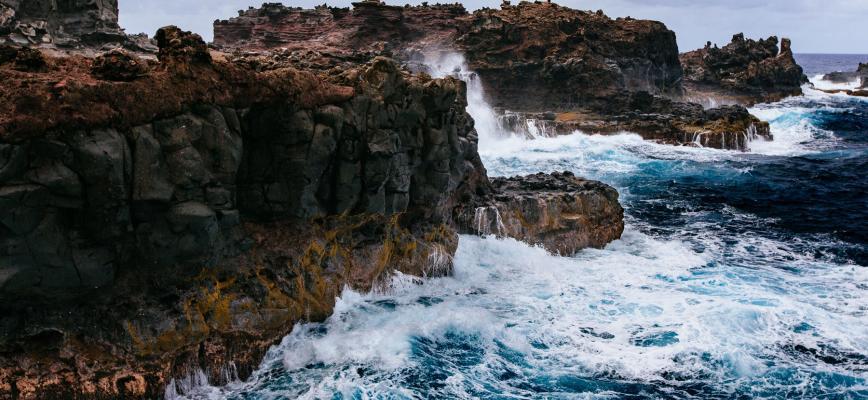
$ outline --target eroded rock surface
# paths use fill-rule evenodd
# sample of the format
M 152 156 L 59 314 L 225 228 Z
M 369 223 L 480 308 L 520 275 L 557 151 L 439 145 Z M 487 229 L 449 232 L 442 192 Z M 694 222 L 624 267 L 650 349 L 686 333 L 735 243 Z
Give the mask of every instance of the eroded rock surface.
M 310 72 L 277 55 L 230 56 L 208 51 L 198 36 L 169 26 L 158 32 L 159 62 L 144 62 L 124 53 L 111 52 L 99 58 L 40 56 L 45 65 L 37 69 L 19 68 L 15 61 L 0 64 L 0 132 L 0 398 L 161 398 L 173 380 L 203 369 L 213 384 L 248 376 L 269 347 L 299 321 L 326 319 L 344 286 L 365 290 L 387 284 L 394 270 L 423 277 L 449 274 L 465 207 L 517 193 L 519 183 L 491 185 L 479 158 L 475 128 L 466 110 L 466 84 L 454 78 L 436 79 L 410 73 L 388 58 L 323 63 Z M 520 202 L 497 203 L 504 213 L 527 215 L 535 226 L 506 233 L 566 253 L 617 238 L 623 223 L 616 212 L 595 216 L 596 211 L 621 209 L 611 187 L 577 182 L 551 186 L 537 198 L 527 187 Z M 530 203 L 535 200 L 549 218 L 542 220 Z
M 801 67 L 795 61 L 791 47 L 791 40 L 783 38 L 778 48 L 778 38 L 774 36 L 761 40 L 745 39 L 744 34 L 735 34 L 730 43 L 721 48 L 707 44 L 705 48 L 681 54 L 681 62 L 684 68 L 685 86 L 689 95 L 699 98 L 706 97 L 723 101 L 732 101 L 748 104 L 776 101 L 788 96 L 802 94 L 801 85 L 808 82 Z
M 602 183 L 576 177 L 570 172 L 549 174 L 539 174 L 522 177 L 492 179 L 494 191 L 490 196 L 482 197 L 458 211 L 461 230 L 467 233 L 512 237 L 535 245 L 539 245 L 556 254 L 571 255 L 581 249 L 591 247 L 600 248 L 620 237 L 624 230 L 623 217 L 624 211 L 618 201 L 618 191 Z

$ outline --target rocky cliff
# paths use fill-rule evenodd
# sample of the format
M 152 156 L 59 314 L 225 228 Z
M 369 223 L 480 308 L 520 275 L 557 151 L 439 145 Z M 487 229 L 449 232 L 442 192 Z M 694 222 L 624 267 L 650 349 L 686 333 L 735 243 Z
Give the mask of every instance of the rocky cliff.
M 451 39 L 456 31 L 456 23 L 463 24 L 468 11 L 460 4 L 412 6 L 392 6 L 376 2 L 354 2 L 352 8 L 341 8 L 322 6 L 311 9 L 284 6 L 280 3 L 264 3 L 262 7 L 239 11 L 238 17 L 214 22 L 214 44 L 218 46 L 251 50 L 262 50 L 278 48 L 313 50 L 325 52 L 347 52 L 357 50 L 389 51 L 402 48 L 409 43 L 429 40 L 438 42 Z
M 425 64 L 440 53 L 461 53 L 484 86 L 490 101 L 496 107 L 527 115 L 553 110 L 567 117 L 569 124 L 556 124 L 568 133 L 578 126 L 596 134 L 632 130 L 648 138 L 674 144 L 699 144 L 723 148 L 744 149 L 746 140 L 752 136 L 770 137 L 767 126 L 742 109 L 703 110 L 679 101 L 683 93 L 681 64 L 674 33 L 658 22 L 627 18 L 611 19 L 600 12 L 580 11 L 550 3 L 524 2 L 512 6 L 507 1 L 498 9 L 482 9 L 469 14 L 461 5 L 434 5 L 395 7 L 376 2 L 353 3 L 351 10 L 322 7 L 310 10 L 270 4 L 240 12 L 238 17 L 215 23 L 215 43 L 223 48 L 240 50 L 284 48 L 283 52 L 290 58 L 313 65 L 320 64 L 323 56 L 347 60 L 362 54 L 388 54 L 409 65 Z
M 81 56 L 49 57 L 31 48 L 2 48 L 0 56 L 0 221 L 0 398 L 161 398 L 174 379 L 202 370 L 216 385 L 251 373 L 268 347 L 303 320 L 321 320 L 330 314 L 336 297 L 345 286 L 363 290 L 387 286 L 394 270 L 421 277 L 449 274 L 459 232 L 476 233 L 467 227 L 467 218 L 484 218 L 489 207 L 497 207 L 509 229 L 498 233 L 524 239 L 563 253 L 614 241 L 623 231 L 623 212 L 611 187 L 566 176 L 515 178 L 506 183 L 489 182 L 476 150 L 476 131 L 466 109 L 466 84 L 454 78 L 438 79 L 409 73 L 388 58 L 342 61 L 333 58 L 308 71 L 280 55 L 230 55 L 210 51 L 198 36 L 170 27 L 158 31 L 159 61 L 146 61 L 118 50 L 93 59 Z
M 732 42 L 721 48 L 707 44 L 705 48 L 682 54 L 681 61 L 684 68 L 685 87 L 690 95 L 698 98 L 705 97 L 748 104 L 763 102 L 776 101 L 788 96 L 802 94 L 801 85 L 808 82 L 801 67 L 795 61 L 789 39 L 783 38 L 778 49 L 778 38 L 773 36 L 767 39 L 754 40 L 745 38 L 743 34 L 733 35 Z
M 522 2 L 515 6 L 505 5 L 499 10 L 484 9 L 474 13 L 469 24 L 460 26 L 456 42 L 465 55 L 470 68 L 478 73 L 491 96 L 495 106 L 518 110 L 569 110 L 577 107 L 601 108 L 608 104 L 606 98 L 624 90 L 645 91 L 656 94 L 680 94 L 681 71 L 675 34 L 660 22 L 627 18 L 612 19 L 599 12 L 579 11 L 549 3 Z
M 240 11 L 238 17 L 214 22 L 215 44 L 226 48 L 255 49 L 287 48 L 342 53 L 361 51 L 385 52 L 405 61 L 417 61 L 422 52 L 438 50 L 457 51 L 465 55 L 471 69 L 479 74 L 496 105 L 516 109 L 569 108 L 579 104 L 598 101 L 620 90 L 643 90 L 655 93 L 679 93 L 681 73 L 675 34 L 659 22 L 633 19 L 610 19 L 602 13 L 575 10 L 552 3 L 524 2 L 514 6 L 505 3 L 501 9 L 483 9 L 469 14 L 462 5 L 391 6 L 375 1 L 354 3 L 351 9 L 320 7 L 310 10 L 267 3 L 260 8 Z

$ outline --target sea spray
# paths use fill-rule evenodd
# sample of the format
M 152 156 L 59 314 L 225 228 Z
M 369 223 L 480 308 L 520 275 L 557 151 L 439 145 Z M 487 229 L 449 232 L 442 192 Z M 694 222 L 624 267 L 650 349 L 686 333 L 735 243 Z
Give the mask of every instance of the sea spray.
M 489 206 L 487 207 L 479 207 L 475 209 L 474 222 L 476 233 L 481 236 L 495 235 L 499 237 L 504 235 L 506 228 L 502 219 L 498 208 L 494 206 Z
M 434 77 L 438 78 L 452 76 L 462 80 L 467 84 L 467 91 L 468 103 L 467 112 L 473 117 L 480 140 L 480 146 L 485 146 L 489 142 L 504 138 L 515 137 L 530 139 L 548 137 L 553 135 L 545 121 L 506 111 L 499 113 L 488 103 L 482 81 L 476 73 L 470 70 L 462 54 L 454 52 L 427 52 L 425 60 L 427 71 Z
M 636 398 L 864 398 L 868 392 L 868 333 L 863 322 L 868 305 L 868 265 L 858 221 L 865 220 L 864 182 L 865 138 L 854 134 L 849 143 L 827 128 L 826 119 L 847 116 L 863 105 L 844 98 L 807 91 L 806 96 L 752 109 L 769 119 L 776 142 L 751 141 L 752 153 L 685 146 L 671 146 L 642 140 L 638 135 L 571 135 L 525 141 L 524 136 L 501 137 L 495 145 L 480 147 L 481 156 L 492 177 L 564 170 L 612 184 L 620 191 L 628 222 L 623 238 L 600 250 L 586 250 L 572 257 L 558 257 L 508 238 L 461 236 L 453 276 L 392 286 L 392 291 L 363 294 L 346 290 L 337 302 L 334 315 L 322 323 L 299 324 L 268 356 L 250 381 L 223 390 L 211 398 L 245 399 L 254 398 Z M 499 229 L 495 210 L 477 209 L 476 231 L 494 233 Z M 806 179 L 821 172 L 823 179 Z

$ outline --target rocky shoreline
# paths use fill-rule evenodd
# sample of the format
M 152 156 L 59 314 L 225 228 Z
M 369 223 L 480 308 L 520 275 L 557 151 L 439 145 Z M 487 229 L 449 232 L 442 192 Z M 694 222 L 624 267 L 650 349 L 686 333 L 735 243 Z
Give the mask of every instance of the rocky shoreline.
M 213 385 L 248 377 L 270 347 L 300 322 L 324 320 L 345 286 L 361 291 L 387 288 L 394 272 L 425 278 L 449 275 L 460 233 L 510 237 L 564 255 L 610 243 L 624 232 L 624 212 L 613 187 L 564 173 L 489 179 L 478 153 L 478 133 L 467 109 L 467 84 L 454 77 L 435 79 L 417 67 L 429 52 L 461 51 L 486 88 L 494 104 L 512 111 L 516 130 L 529 118 L 544 121 L 557 133 L 632 131 L 662 143 L 743 149 L 752 136 L 772 139 L 767 126 L 738 105 L 707 109 L 684 100 L 683 70 L 673 32 L 659 22 L 608 18 L 601 12 L 578 11 L 548 3 L 523 3 L 469 13 L 460 5 L 390 6 L 376 2 L 355 3 L 352 9 L 319 7 L 311 11 L 274 4 L 240 12 L 237 18 L 215 22 L 215 43 L 210 47 L 198 35 L 170 26 L 159 30 L 154 39 L 125 35 L 117 23 L 117 1 L 101 0 L 82 5 L 0 0 L 0 205 L 0 398 L 160 398 L 175 389 L 173 381 L 201 371 Z
M 3 80 L 14 83 L 0 90 L 11 101 L 0 106 L 2 259 L 0 290 L 4 311 L 0 327 L 0 392 L 16 398 L 100 397 L 159 398 L 172 379 L 203 369 L 214 384 L 225 383 L 227 367 L 242 380 L 250 374 L 267 348 L 301 321 L 326 318 L 345 285 L 363 291 L 387 284 L 393 271 L 428 277 L 449 274 L 466 205 L 490 196 L 514 197 L 508 188 L 490 184 L 476 150 L 476 133 L 466 109 L 465 84 L 455 78 L 438 79 L 410 74 L 390 59 L 379 57 L 351 68 L 338 67 L 327 78 L 255 57 L 228 61 L 224 55 L 210 52 L 199 37 L 171 27 L 158 31 L 159 63 L 147 62 L 118 51 L 93 60 L 79 56 L 52 58 L 21 49 L 0 70 Z M 533 230 L 534 243 L 570 243 L 570 247 L 551 245 L 560 252 L 602 245 L 621 236 L 623 212 L 611 187 L 564 186 L 558 195 L 581 198 L 598 189 L 607 195 L 574 212 L 593 220 L 601 207 L 607 211 L 605 223 L 583 226 L 585 237 L 575 238 L 573 214 L 554 215 Z M 524 194 L 543 207 L 555 209 L 556 196 Z M 24 56 L 39 60 L 31 64 L 19 62 Z

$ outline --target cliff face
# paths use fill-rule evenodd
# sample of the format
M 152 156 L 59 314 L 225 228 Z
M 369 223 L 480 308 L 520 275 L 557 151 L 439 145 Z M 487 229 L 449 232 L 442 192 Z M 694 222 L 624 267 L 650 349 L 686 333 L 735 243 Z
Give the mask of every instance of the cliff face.
M 250 375 L 268 347 L 300 321 L 325 319 L 345 285 L 363 291 L 388 284 L 393 270 L 424 277 L 449 274 L 460 228 L 474 204 L 489 205 L 498 198 L 511 198 L 514 187 L 491 185 L 476 151 L 476 134 L 467 112 L 464 82 L 410 74 L 386 57 L 335 66 L 316 75 L 274 55 L 234 57 L 210 52 L 198 36 L 165 27 L 158 34 L 159 62 L 146 62 L 118 50 L 95 59 L 80 57 L 50 58 L 33 49 L 13 49 L 0 65 L 0 132 L 0 397 L 160 398 L 172 380 L 202 368 L 215 384 Z M 525 202 L 553 212 L 531 231 L 505 233 L 565 252 L 604 244 L 621 235 L 623 213 L 610 187 L 573 183 L 538 197 L 524 190 Z M 515 205 L 503 203 L 502 213 L 513 213 Z
M 674 33 L 659 22 L 605 17 L 604 13 L 579 11 L 549 3 L 523 2 L 515 6 L 504 3 L 500 9 L 484 9 L 469 13 L 459 6 L 394 7 L 375 2 L 354 3 L 353 9 L 320 8 L 309 10 L 266 4 L 263 8 L 244 11 L 236 18 L 215 22 L 215 43 L 226 48 L 249 49 L 283 48 L 288 57 L 315 67 L 325 58 L 350 60 L 362 54 L 389 54 L 408 64 L 419 64 L 439 52 L 460 52 L 484 85 L 489 102 L 497 107 L 528 116 L 545 111 L 555 111 L 564 116 L 551 124 L 566 134 L 578 128 L 595 134 L 631 130 L 651 139 L 674 144 L 702 145 L 730 149 L 745 149 L 747 140 L 755 136 L 771 137 L 766 124 L 751 116 L 744 108 L 712 110 L 671 99 L 683 99 L 682 69 Z M 779 64 L 759 63 L 757 82 Z M 785 75 L 775 69 L 771 74 Z M 757 85 L 753 79 L 745 84 Z
M 549 3 L 522 2 L 516 6 L 504 6 L 498 10 L 484 9 L 474 13 L 469 24 L 460 27 L 457 44 L 467 57 L 470 68 L 479 74 L 495 105 L 513 110 L 569 110 L 577 107 L 602 108 L 608 103 L 606 99 L 620 91 L 644 91 L 656 94 L 679 94 L 682 74 L 675 35 L 660 22 L 634 19 L 610 19 L 601 12 L 594 13 L 576 10 Z
M 353 9 L 319 8 L 310 11 L 266 3 L 262 8 L 241 11 L 238 17 L 215 23 L 215 45 L 233 48 L 250 49 L 288 48 L 349 53 L 357 50 L 387 52 L 410 62 L 418 52 L 436 50 L 459 51 L 466 55 L 470 67 L 480 75 L 496 105 L 516 109 L 563 108 L 594 101 L 619 90 L 629 89 L 671 94 L 680 92 L 681 67 L 674 33 L 658 22 L 627 19 L 611 19 L 602 14 L 580 11 L 548 3 L 523 2 L 516 6 L 504 5 L 501 10 L 483 9 L 470 14 L 460 5 L 409 6 L 399 7 L 373 2 L 353 3 Z
M 732 43 L 720 48 L 708 44 L 705 48 L 682 54 L 681 61 L 685 71 L 685 85 L 689 93 L 699 96 L 734 98 L 744 103 L 776 101 L 788 96 L 802 94 L 801 85 L 808 82 L 801 67 L 797 64 L 793 56 L 790 39 L 783 38 L 778 49 L 778 37 L 757 40 L 745 39 L 743 34 L 733 35 Z

